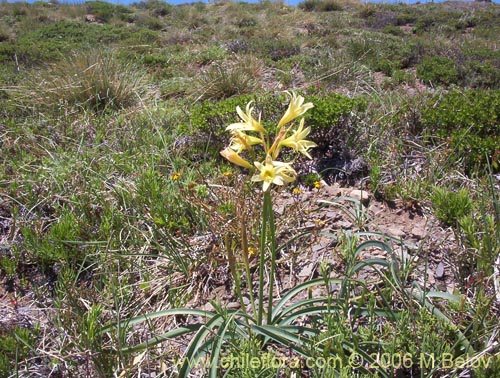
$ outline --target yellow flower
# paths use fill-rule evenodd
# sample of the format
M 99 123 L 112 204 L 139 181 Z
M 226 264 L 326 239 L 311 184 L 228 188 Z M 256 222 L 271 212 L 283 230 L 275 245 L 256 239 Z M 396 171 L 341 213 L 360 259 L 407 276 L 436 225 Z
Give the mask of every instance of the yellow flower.
M 313 219 L 314 222 L 316 227 L 323 227 L 325 224 L 325 222 L 319 219 Z
M 231 139 L 231 143 L 229 147 L 238 153 L 240 153 L 244 150 L 247 150 L 251 148 L 251 146 L 262 143 L 262 139 L 252 136 L 246 134 L 240 131 L 233 131 L 233 136 Z
M 249 162 L 241 157 L 235 152 L 230 148 L 227 148 L 220 152 L 222 156 L 234 164 L 245 168 L 252 169 L 254 168 Z
M 304 99 L 301 95 L 297 96 L 294 92 L 285 92 L 291 96 L 290 104 L 287 110 L 281 119 L 278 124 L 278 128 L 279 128 L 286 124 L 305 113 L 308 110 L 314 106 L 310 102 L 303 105 Z
M 301 119 L 298 129 L 293 132 L 291 136 L 285 139 L 280 142 L 280 146 L 284 146 L 289 147 L 303 154 L 309 158 L 312 158 L 309 153 L 308 150 L 313 147 L 318 146 L 314 142 L 303 139 L 310 133 L 310 127 L 303 129 L 304 125 L 304 119 Z
M 252 177 L 252 181 L 257 182 L 263 181 L 263 190 L 264 192 L 268 190 L 271 184 L 279 185 L 283 185 L 287 183 L 295 181 L 297 175 L 295 171 L 291 166 L 291 164 L 272 160 L 271 156 L 267 155 L 266 159 L 264 163 L 256 162 L 254 163 L 259 172 L 259 173 Z
M 292 192 L 294 195 L 298 195 L 302 194 L 302 190 L 300 188 L 296 187 L 294 188 L 293 188 Z
M 235 123 L 229 125 L 226 130 L 230 131 L 234 130 L 239 131 L 253 131 L 263 133 L 265 133 L 265 129 L 263 127 L 260 122 L 260 115 L 258 121 L 254 119 L 252 115 L 253 107 L 250 107 L 252 100 L 246 105 L 246 113 L 242 111 L 239 105 L 236 109 L 238 114 L 243 122 Z
M 314 187 L 317 189 L 319 189 L 324 185 L 319 181 L 315 181 L 314 183 Z
M 182 175 L 182 173 L 176 172 L 172 174 L 171 173 L 170 178 L 171 180 L 178 181 Z
M 256 256 L 260 253 L 259 252 L 256 248 L 250 247 L 249 246 L 248 251 L 249 256 Z

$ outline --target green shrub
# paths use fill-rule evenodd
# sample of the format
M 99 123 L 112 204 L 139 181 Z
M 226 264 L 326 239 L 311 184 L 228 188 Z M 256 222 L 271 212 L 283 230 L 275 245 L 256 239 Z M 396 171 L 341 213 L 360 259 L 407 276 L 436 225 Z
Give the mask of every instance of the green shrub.
M 396 36 L 401 36 L 405 35 L 405 32 L 400 28 L 396 26 L 389 25 L 389 26 L 384 27 L 383 32 L 387 34 L 390 34 Z
M 115 5 L 110 3 L 97 0 L 98 1 L 87 1 L 85 4 L 86 12 L 93 15 L 98 21 L 106 23 L 110 21 L 114 17 L 126 22 L 134 22 L 134 17 L 133 12 L 131 8 L 121 5 Z
M 252 50 L 255 54 L 264 58 L 269 58 L 273 61 L 279 61 L 296 55 L 300 53 L 300 45 L 295 41 L 289 41 L 284 39 L 274 38 L 270 38 L 263 40 L 259 38 L 251 41 L 252 43 Z
M 342 4 L 338 1 L 334 0 L 306 0 L 298 4 L 299 8 L 305 11 L 315 11 L 324 12 L 337 11 L 341 11 L 343 8 Z
M 317 150 L 331 150 L 332 146 L 336 152 L 340 152 L 344 147 L 353 146 L 360 136 L 355 127 L 355 114 L 362 111 L 366 108 L 366 104 L 362 99 L 350 98 L 340 94 L 334 93 L 324 94 L 311 96 L 307 96 L 307 101 L 313 102 L 314 106 L 305 116 L 307 126 L 311 127 L 311 134 L 309 138 L 318 144 Z
M 9 40 L 10 37 L 10 33 L 8 27 L 2 22 L 0 22 L 0 42 L 4 42 Z
M 467 47 L 462 48 L 463 57 L 459 69 L 462 85 L 475 88 L 494 89 L 500 88 L 500 51 L 493 51 L 490 49 L 482 47 Z
M 417 65 L 417 77 L 421 79 L 425 83 L 431 85 L 449 85 L 458 83 L 459 76 L 453 60 L 444 57 L 436 56 L 426 57 Z
M 16 43 L 12 48 L 17 55 L 20 61 L 28 62 L 37 61 L 52 61 L 62 57 L 73 50 L 85 49 L 91 46 L 119 43 L 130 45 L 149 43 L 154 43 L 157 39 L 157 33 L 143 28 L 132 27 L 128 28 L 105 25 L 88 24 L 83 22 L 65 21 L 59 21 L 54 23 L 46 25 L 20 36 Z M 4 55 L 9 55 L 9 51 L 2 53 L 0 48 L 0 58 Z
M 190 123 L 193 130 L 191 131 L 201 131 L 205 133 L 210 133 L 219 136 L 225 134 L 225 128 L 229 123 L 233 123 L 235 120 L 235 110 L 237 106 L 244 108 L 249 101 L 256 100 L 256 96 L 247 94 L 226 99 L 219 102 L 205 101 L 193 107 L 190 114 Z M 269 105 L 269 102 L 260 102 L 259 100 L 258 104 L 264 104 Z M 268 99 L 271 100 L 272 96 Z
M 354 114 L 359 111 L 363 111 L 366 105 L 364 101 L 357 99 L 352 99 L 340 94 L 324 94 L 320 95 L 307 95 L 306 100 L 313 103 L 314 107 L 306 115 L 306 125 L 311 128 L 311 133 L 308 139 L 313 141 L 319 145 L 314 151 L 333 151 L 338 152 L 347 145 L 354 145 L 360 136 L 354 126 L 355 122 Z M 243 110 L 249 101 L 254 101 L 256 117 L 260 112 L 267 123 L 266 127 L 272 132 L 272 128 L 279 121 L 278 116 L 284 112 L 288 97 L 269 94 L 264 95 L 244 95 L 230 98 L 220 102 L 206 101 L 194 107 L 191 111 L 190 123 L 194 130 L 210 133 L 216 136 L 225 135 L 225 126 L 236 121 L 235 112 L 236 107 L 240 106 Z
M 169 15 L 172 11 L 173 5 L 163 1 L 159 0 L 145 0 L 147 1 L 142 1 L 134 3 L 133 6 L 138 9 L 146 9 L 153 15 L 157 17 L 163 17 Z
M 150 16 L 146 14 L 142 14 L 135 18 L 135 24 L 138 26 L 147 28 L 153 30 L 160 30 L 164 28 L 164 24 L 161 19 L 158 18 L 153 16 Z
M 393 71 L 399 69 L 405 69 L 414 65 L 420 58 L 422 48 L 419 43 L 402 36 L 396 36 L 391 34 L 375 33 L 367 33 L 358 38 L 351 40 L 347 46 L 347 51 L 353 60 L 362 62 L 375 71 L 382 72 L 390 77 Z
M 466 172 L 476 167 L 485 167 L 486 161 L 490 161 L 494 170 L 498 171 L 500 167 L 498 152 L 500 144 L 500 91 L 474 90 L 466 91 L 453 91 L 440 98 L 432 98 L 421 112 L 421 121 L 423 125 L 431 134 L 441 138 L 446 138 L 460 159 L 464 160 Z
M 95 16 L 96 19 L 102 22 L 108 22 L 113 17 L 115 8 L 113 4 L 96 0 L 98 1 L 88 1 L 85 3 L 87 12 Z

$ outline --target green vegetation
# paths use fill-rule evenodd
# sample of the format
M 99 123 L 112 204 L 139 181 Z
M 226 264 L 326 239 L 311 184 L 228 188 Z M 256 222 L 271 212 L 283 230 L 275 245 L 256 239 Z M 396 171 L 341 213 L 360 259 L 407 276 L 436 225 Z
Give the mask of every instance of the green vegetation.
M 349 0 L 308 0 L 293 8 L 280 2 L 238 3 L 221 1 L 173 6 L 157 0 L 146 0 L 125 7 L 96 0 L 72 5 L 55 2 L 0 3 L 0 358 L 0 377 L 38 376 L 75 377 L 204 376 L 249 377 L 303 376 L 310 377 L 495 377 L 500 375 L 499 327 L 500 305 L 500 98 L 499 5 L 481 2 L 428 4 L 364 4 Z M 236 110 L 252 102 L 253 114 L 273 134 L 289 102 L 288 89 L 315 105 L 304 115 L 312 160 L 284 147 L 281 160 L 293 163 L 298 179 L 291 185 L 272 189 L 272 205 L 247 171 L 226 161 L 219 151 L 235 141 L 225 128 L 239 120 Z M 276 364 L 236 366 L 237 357 L 274 360 Z

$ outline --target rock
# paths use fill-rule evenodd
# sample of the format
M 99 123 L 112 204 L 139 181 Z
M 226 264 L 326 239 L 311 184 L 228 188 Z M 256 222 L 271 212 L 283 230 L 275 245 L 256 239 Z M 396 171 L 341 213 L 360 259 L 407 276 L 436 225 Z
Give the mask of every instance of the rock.
M 342 196 L 342 191 L 340 187 L 336 182 L 335 184 L 331 185 L 326 185 L 322 188 L 322 192 L 324 196 L 325 195 L 331 198 L 332 197 L 337 197 Z
M 444 263 L 442 262 L 440 262 L 437 267 L 435 273 L 435 278 L 438 279 L 443 279 L 445 274 L 444 265 Z
M 350 229 L 354 226 L 353 225 L 350 221 L 345 220 L 342 220 L 335 222 L 333 226 L 337 228 L 344 229 Z
M 393 226 L 388 226 L 385 232 L 391 236 L 398 238 L 403 238 L 406 234 L 401 228 L 395 225 L 391 225 Z
M 311 262 L 311 263 L 305 265 L 298 274 L 299 277 L 311 277 L 314 271 L 314 266 L 315 264 Z
M 421 239 L 425 237 L 426 235 L 426 230 L 424 225 L 419 225 L 417 224 L 412 228 L 410 232 L 412 236 L 418 239 Z
M 316 287 L 312 292 L 312 297 L 314 298 L 318 298 L 324 296 L 323 288 L 321 287 Z
M 335 283 L 330 283 L 329 288 L 329 292 L 332 293 L 337 292 L 335 291 L 340 291 L 341 287 L 339 284 Z
M 353 190 L 349 193 L 349 197 L 353 198 L 358 200 L 365 205 L 367 205 L 369 202 L 372 196 L 370 193 L 364 190 Z
M 315 244 L 317 245 L 312 246 L 312 250 L 313 252 L 317 252 L 325 248 L 326 247 L 320 244 Z
M 204 306 L 203 305 L 201 309 L 204 311 L 211 312 L 213 312 L 215 310 L 214 306 L 209 302 L 207 302 Z
M 226 309 L 236 309 L 240 308 L 240 303 L 238 302 L 231 302 L 229 303 L 228 303 L 226 307 L 228 308 Z
M 383 205 L 379 203 L 375 202 L 372 202 L 367 210 L 375 216 L 376 216 L 381 213 L 383 213 L 385 209 Z
M 340 215 L 336 212 L 330 211 L 327 211 L 325 214 L 327 218 L 336 218 Z

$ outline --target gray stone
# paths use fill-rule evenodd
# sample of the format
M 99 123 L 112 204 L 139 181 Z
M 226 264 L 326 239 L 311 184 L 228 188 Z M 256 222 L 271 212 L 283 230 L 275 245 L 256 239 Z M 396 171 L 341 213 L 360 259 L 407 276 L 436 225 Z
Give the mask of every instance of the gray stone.
M 298 276 L 301 277 L 310 277 L 312 274 L 314 270 L 314 266 L 315 264 L 311 262 L 311 263 L 306 264 L 299 273 Z
M 435 278 L 438 279 L 443 279 L 445 274 L 444 263 L 442 262 L 440 262 L 437 267 L 435 273 Z
M 350 197 L 358 200 L 365 205 L 368 204 L 372 196 L 370 193 L 364 190 L 352 190 L 349 194 Z

